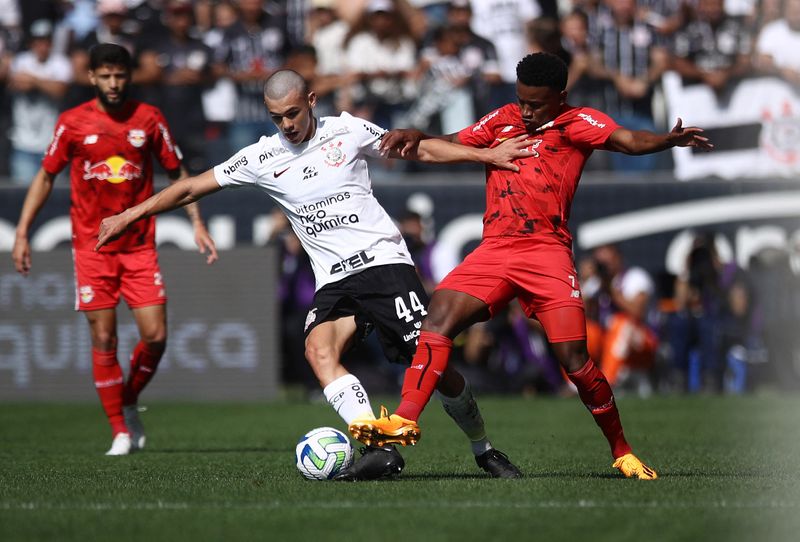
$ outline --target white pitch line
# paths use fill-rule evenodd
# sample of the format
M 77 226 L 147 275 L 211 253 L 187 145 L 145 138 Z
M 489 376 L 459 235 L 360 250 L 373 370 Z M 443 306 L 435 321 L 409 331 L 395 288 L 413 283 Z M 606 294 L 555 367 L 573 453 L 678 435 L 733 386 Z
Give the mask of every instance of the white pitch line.
M 755 510 L 778 509 L 800 509 L 800 502 L 775 500 L 750 502 L 721 500 L 688 502 L 682 501 L 611 501 L 607 502 L 586 500 L 568 501 L 550 501 L 541 501 L 509 502 L 505 501 L 449 502 L 445 501 L 396 503 L 383 503 L 352 501 L 336 501 L 324 503 L 314 503 L 271 501 L 267 502 L 167 502 L 163 501 L 118 503 L 105 503 L 91 502 L 70 504 L 46 502 L 0 502 L 0 510 L 8 511 L 65 510 L 77 511 L 84 510 L 94 511 L 101 510 L 117 511 L 134 510 L 238 510 L 327 509 L 412 509 L 429 508 L 452 509 L 648 509 L 750 509 Z

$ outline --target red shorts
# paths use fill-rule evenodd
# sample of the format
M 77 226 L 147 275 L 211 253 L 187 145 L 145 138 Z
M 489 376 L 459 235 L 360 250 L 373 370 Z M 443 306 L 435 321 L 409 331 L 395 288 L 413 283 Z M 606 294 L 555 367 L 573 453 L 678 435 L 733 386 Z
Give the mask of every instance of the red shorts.
M 584 310 L 580 289 L 571 251 L 563 245 L 538 239 L 518 238 L 488 238 L 483 241 L 465 260 L 446 276 L 436 289 L 445 289 L 463 292 L 486 303 L 492 316 L 502 309 L 515 297 L 528 317 L 536 317 L 543 326 L 550 342 L 560 342 L 586 339 L 586 328 Z
M 112 252 L 108 253 L 80 250 L 73 250 L 76 287 L 76 311 L 90 311 L 116 307 L 121 293 L 127 304 L 132 308 L 164 304 L 167 300 L 155 248 L 131 252 Z

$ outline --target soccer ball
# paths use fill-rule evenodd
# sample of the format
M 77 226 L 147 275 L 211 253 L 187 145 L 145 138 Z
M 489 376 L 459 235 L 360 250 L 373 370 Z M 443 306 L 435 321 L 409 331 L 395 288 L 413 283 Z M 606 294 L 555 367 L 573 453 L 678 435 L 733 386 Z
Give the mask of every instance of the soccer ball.
M 306 478 L 312 480 L 326 480 L 331 478 L 339 472 L 352 464 L 354 452 L 349 439 L 342 431 L 329 427 L 322 427 L 311 430 L 300 439 L 296 447 L 296 465 L 301 474 Z

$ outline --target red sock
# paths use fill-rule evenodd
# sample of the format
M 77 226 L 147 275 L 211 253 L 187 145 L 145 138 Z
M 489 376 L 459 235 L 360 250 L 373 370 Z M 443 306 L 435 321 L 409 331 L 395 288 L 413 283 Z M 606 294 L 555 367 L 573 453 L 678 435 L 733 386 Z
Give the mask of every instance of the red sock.
M 625 439 L 618 411 L 611 388 L 602 372 L 597 368 L 590 358 L 585 365 L 577 372 L 568 374 L 569 378 L 576 385 L 581 400 L 591 413 L 608 441 L 614 458 L 616 458 L 631 452 L 631 448 Z
M 438 384 L 440 378 L 447 366 L 449 357 L 452 347 L 452 340 L 442 335 L 425 331 L 421 331 L 416 352 L 410 367 L 406 370 L 401 394 L 402 399 L 395 413 L 407 419 L 417 421 Z
M 127 383 L 125 387 L 125 405 L 137 404 L 138 397 L 141 392 L 146 386 L 155 374 L 158 364 L 164 352 L 164 348 L 150 346 L 139 340 L 131 356 L 131 368 Z
M 125 425 L 122 409 L 123 399 L 123 375 L 122 370 L 116 359 L 116 351 L 99 351 L 93 348 L 92 353 L 94 383 L 102 405 L 111 426 L 114 435 L 129 431 Z

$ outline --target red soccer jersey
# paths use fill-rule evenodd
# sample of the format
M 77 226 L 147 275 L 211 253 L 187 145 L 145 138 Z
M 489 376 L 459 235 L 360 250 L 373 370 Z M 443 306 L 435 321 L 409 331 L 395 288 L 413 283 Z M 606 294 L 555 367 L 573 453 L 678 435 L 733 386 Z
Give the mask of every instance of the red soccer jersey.
M 486 165 L 487 187 L 483 237 L 555 236 L 559 242 L 571 247 L 572 239 L 568 226 L 571 205 L 585 162 L 595 148 L 603 148 L 607 139 L 618 126 L 610 117 L 594 109 L 565 105 L 558 117 L 530 136 L 533 142 L 529 149 L 534 153 L 531 157 L 516 161 L 520 169 L 518 173 Z M 475 124 L 460 131 L 457 136 L 462 144 L 475 147 L 494 147 L 504 140 L 527 133 L 517 104 L 508 104 L 485 116 Z
M 42 166 L 48 172 L 55 175 L 70 163 L 71 193 L 71 218 L 73 247 L 77 250 L 93 250 L 96 244 L 99 225 L 103 218 L 116 214 L 145 200 L 153 194 L 153 167 L 151 154 L 155 155 L 166 170 L 174 170 L 180 166 L 180 155 L 174 144 L 165 120 L 158 108 L 136 101 L 129 101 L 120 115 L 113 117 L 97 108 L 96 101 L 92 100 L 62 113 L 56 125 L 53 139 L 45 155 Z M 100 248 L 105 252 L 127 252 L 155 247 L 155 221 L 152 217 L 136 222 L 118 239 Z

